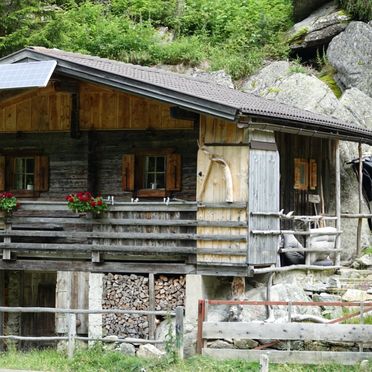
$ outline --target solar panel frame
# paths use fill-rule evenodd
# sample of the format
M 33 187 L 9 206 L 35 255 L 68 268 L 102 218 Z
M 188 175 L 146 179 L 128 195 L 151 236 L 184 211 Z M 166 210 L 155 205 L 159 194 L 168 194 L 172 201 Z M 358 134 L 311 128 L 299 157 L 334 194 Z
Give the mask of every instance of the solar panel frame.
M 52 61 L 48 61 L 26 62 L 10 64 L 0 64 L 0 90 L 25 88 L 40 87 L 46 87 L 57 65 L 57 61 L 53 60 Z

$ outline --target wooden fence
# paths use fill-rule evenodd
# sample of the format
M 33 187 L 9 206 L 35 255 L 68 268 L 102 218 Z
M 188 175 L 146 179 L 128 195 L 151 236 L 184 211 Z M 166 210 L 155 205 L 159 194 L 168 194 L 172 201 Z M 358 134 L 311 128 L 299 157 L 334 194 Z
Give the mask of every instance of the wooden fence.
M 372 302 L 296 302 L 274 301 L 234 301 L 212 300 L 199 300 L 197 348 L 198 353 L 220 359 L 234 359 L 238 358 L 253 361 L 260 361 L 262 355 L 268 355 L 271 362 L 278 363 L 321 364 L 325 363 L 352 364 L 364 360 L 372 360 L 372 352 L 363 352 L 363 343 L 372 343 L 372 325 L 363 324 L 364 315 L 372 310 Z M 275 323 L 262 321 L 250 322 L 208 322 L 208 307 L 213 305 L 266 306 L 287 306 L 288 312 L 288 321 L 284 323 Z M 294 322 L 293 306 L 328 306 L 357 307 L 361 310 L 340 318 L 331 320 L 326 323 L 319 324 Z M 334 351 L 291 351 L 291 344 L 292 340 L 335 342 L 349 342 L 359 344 L 359 351 L 338 352 Z M 232 349 L 221 349 L 207 348 L 205 344 L 208 339 L 248 339 L 271 340 L 271 342 L 251 350 Z M 274 345 L 283 340 L 287 342 L 287 350 L 283 351 L 275 350 L 267 350 L 266 348 Z M 360 316 L 360 324 L 337 324 L 343 321 Z
M 35 337 L 30 336 L 10 335 L 0 334 L 0 340 L 29 341 L 39 342 L 44 341 L 67 341 L 67 353 L 69 358 L 73 358 L 76 340 L 89 342 L 90 341 L 127 343 L 142 344 L 164 344 L 165 340 L 152 340 L 133 338 L 119 338 L 114 341 L 111 339 L 86 337 L 77 335 L 76 330 L 77 325 L 76 318 L 76 314 L 119 314 L 157 316 L 175 316 L 175 346 L 178 356 L 183 360 L 183 335 L 184 329 L 183 325 L 184 315 L 184 308 L 180 306 L 173 311 L 128 310 L 120 309 L 103 309 L 99 310 L 81 309 L 66 309 L 58 308 L 36 307 L 6 307 L 0 306 L 0 313 L 55 313 L 66 314 L 68 331 L 67 335 L 61 336 Z

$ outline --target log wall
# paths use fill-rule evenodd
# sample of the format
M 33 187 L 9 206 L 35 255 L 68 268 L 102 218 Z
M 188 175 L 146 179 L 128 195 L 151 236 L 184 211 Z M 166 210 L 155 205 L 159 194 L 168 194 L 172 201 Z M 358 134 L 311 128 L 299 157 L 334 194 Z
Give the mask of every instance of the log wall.
M 9 150 L 21 149 L 38 150 L 49 157 L 49 191 L 41 194 L 41 198 L 62 199 L 67 193 L 85 190 L 123 197 L 125 201 L 131 199 L 131 193 L 122 192 L 121 179 L 122 155 L 139 149 L 164 148 L 172 148 L 182 156 L 182 190 L 173 194 L 177 198 L 189 200 L 195 200 L 196 186 L 196 163 L 198 130 L 194 130 L 166 131 L 134 131 L 82 133 L 80 139 L 72 139 L 68 133 L 34 133 L 9 134 L 0 136 L 0 153 Z

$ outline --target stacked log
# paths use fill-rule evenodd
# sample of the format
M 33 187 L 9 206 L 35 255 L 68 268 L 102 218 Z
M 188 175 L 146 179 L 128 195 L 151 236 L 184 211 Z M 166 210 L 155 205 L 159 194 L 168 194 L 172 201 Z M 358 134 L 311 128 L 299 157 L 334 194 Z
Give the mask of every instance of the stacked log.
M 103 291 L 103 299 L 102 308 L 105 309 L 115 308 L 133 310 L 149 310 L 149 300 L 148 277 L 133 274 L 129 275 L 108 274 L 104 276 Z M 147 316 L 120 314 L 104 314 L 103 319 L 103 331 L 104 335 L 115 335 L 121 337 L 148 338 L 148 320 Z
M 155 310 L 162 310 L 167 311 L 174 310 L 178 306 L 184 306 L 185 298 L 185 288 L 186 280 L 184 276 L 174 277 L 160 275 L 155 281 Z
M 185 287 L 186 281 L 184 276 L 172 276 L 160 275 L 155 278 L 154 298 L 155 309 L 150 309 L 149 286 L 149 280 L 147 276 L 137 275 L 133 274 L 129 275 L 111 274 L 104 275 L 103 290 L 102 308 L 105 309 L 115 308 L 133 310 L 157 310 L 169 311 L 173 310 L 178 306 L 184 306 L 185 298 Z M 110 335 L 115 335 L 122 338 L 126 337 L 148 339 L 149 331 L 149 325 L 147 316 L 120 314 L 104 314 L 103 319 L 103 333 L 105 336 Z

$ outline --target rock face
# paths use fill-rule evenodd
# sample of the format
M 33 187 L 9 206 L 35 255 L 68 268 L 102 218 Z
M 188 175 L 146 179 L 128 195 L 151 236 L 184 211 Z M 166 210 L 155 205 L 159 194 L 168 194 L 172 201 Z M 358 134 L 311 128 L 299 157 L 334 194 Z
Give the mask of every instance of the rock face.
M 295 21 L 299 21 L 305 18 L 320 6 L 328 2 L 328 0 L 293 0 L 294 16 Z
M 372 97 L 372 27 L 368 24 L 361 22 L 351 22 L 344 32 L 335 37 L 330 43 L 327 52 L 327 56 L 330 63 L 337 71 L 336 77 L 339 83 L 344 87 L 348 88 L 355 87 L 371 97 Z
M 371 117 L 372 113 L 372 99 L 355 87 L 344 92 L 339 101 L 330 88 L 315 76 L 297 72 L 298 67 L 289 65 L 287 61 L 280 61 L 265 67 L 260 72 L 246 80 L 243 84 L 243 90 L 257 94 L 270 99 L 310 111 L 332 116 L 354 125 L 372 129 Z M 357 180 L 350 166 L 345 165 L 341 170 L 341 201 L 343 213 L 358 213 L 358 185 Z M 348 260 L 355 251 L 356 239 L 355 237 L 357 221 L 343 221 L 342 228 L 343 234 L 341 239 L 343 252 L 341 257 Z M 341 142 L 341 164 L 344 164 L 358 156 L 357 145 L 353 143 Z M 366 221 L 364 222 L 362 234 L 362 245 L 368 246 L 371 236 Z
M 228 75 L 224 70 L 221 70 L 217 71 L 210 72 L 200 71 L 196 71 L 191 74 L 191 76 L 200 78 L 225 86 L 225 87 L 234 88 L 234 84 L 230 75 Z
M 290 32 L 289 38 L 292 50 L 295 50 L 326 45 L 330 42 L 332 38 L 344 30 L 350 20 L 350 17 L 338 9 L 338 4 L 334 1 L 326 4 L 313 13 L 308 17 L 302 21 L 294 25 Z

